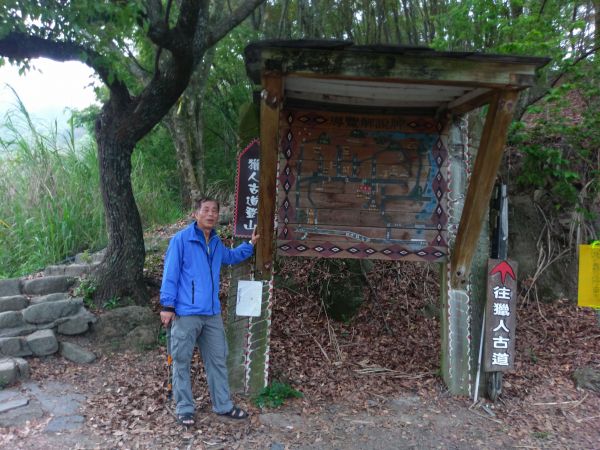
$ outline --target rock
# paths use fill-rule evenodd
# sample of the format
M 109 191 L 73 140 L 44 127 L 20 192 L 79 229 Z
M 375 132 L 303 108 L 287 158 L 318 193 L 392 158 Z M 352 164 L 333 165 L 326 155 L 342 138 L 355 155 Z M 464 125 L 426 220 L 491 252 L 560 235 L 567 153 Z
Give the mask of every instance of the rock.
M 93 327 L 93 335 L 95 340 L 101 343 L 111 344 L 117 347 L 126 347 L 139 348 L 139 342 L 130 342 L 130 338 L 136 336 L 146 342 L 147 332 L 143 330 L 139 330 L 135 332 L 129 337 L 127 336 L 138 327 L 147 328 L 154 330 L 154 339 L 156 339 L 160 322 L 158 315 L 153 312 L 150 308 L 138 306 L 128 306 L 109 311 L 100 316 L 97 322 Z
M 0 329 L 20 327 L 24 325 L 23 317 L 21 311 L 8 311 L 0 313 Z
M 26 339 L 22 337 L 9 337 L 5 338 L 0 338 L 0 354 L 7 356 L 28 356 L 33 354 L 27 343 Z
M 63 357 L 71 361 L 81 364 L 88 364 L 96 360 L 95 354 L 75 344 L 67 342 L 62 342 L 60 345 L 60 352 Z
M 51 302 L 61 300 L 66 300 L 70 298 L 69 294 L 65 292 L 64 293 L 60 292 L 62 293 L 56 293 L 50 294 L 43 296 L 32 298 L 30 302 L 31 305 L 42 303 Z
M 25 397 L 21 397 L 7 402 L 3 402 L 0 406 L 0 413 L 2 413 L 18 408 L 28 405 L 29 401 L 30 400 Z
M 9 385 L 16 381 L 17 375 L 17 367 L 13 360 L 8 358 L 2 358 L 0 361 L 0 387 L 4 388 L 4 387 Z
M 45 276 L 60 276 L 58 275 L 73 277 L 80 277 L 91 272 L 97 264 L 73 264 L 69 265 L 60 265 L 48 266 L 44 271 Z
M 13 409 L 0 415 L 0 427 L 18 427 L 34 420 L 34 419 L 38 419 L 44 416 L 44 412 L 38 401 L 29 401 L 28 405 Z
M 44 277 L 27 280 L 23 283 L 23 293 L 29 295 L 42 295 L 60 292 L 67 292 L 70 287 L 74 284 L 76 278 L 64 276 L 48 276 Z
M 10 337 L 23 336 L 30 334 L 38 329 L 35 325 L 26 324 L 19 327 L 10 328 L 6 328 L 0 329 L 0 338 Z
M 18 376 L 19 380 L 24 380 L 29 379 L 30 375 L 30 368 L 28 363 L 26 359 L 20 358 L 12 358 L 15 363 L 17 366 L 18 372 Z
M 53 331 L 51 330 L 40 330 L 30 335 L 25 338 L 27 344 L 35 356 L 40 356 L 49 355 L 58 351 L 58 342 Z
M 21 279 L 7 279 L 3 280 L 0 280 L 0 297 L 13 296 L 21 294 Z
M 13 383 L 14 382 L 24 380 L 29 378 L 29 365 L 23 358 L 2 358 L 0 361 L 0 388 Z M 0 413 L 15 408 L 19 406 L 13 406 L 9 408 L 5 408 L 6 404 L 11 402 L 2 401 L 0 404 Z
M 130 343 L 130 347 L 144 348 L 150 346 L 154 346 L 157 342 L 157 331 L 156 327 L 146 326 L 139 326 L 134 329 L 129 333 L 127 335 L 125 341 Z
M 585 367 L 574 370 L 573 377 L 578 388 L 588 389 L 593 391 L 600 392 L 600 371 L 595 369 L 591 367 Z
M 73 298 L 66 300 L 61 300 L 39 303 L 30 306 L 23 311 L 23 318 L 27 323 L 39 324 L 52 322 L 62 317 L 66 317 L 77 313 L 81 308 L 83 304 L 83 298 Z
M 64 322 L 58 325 L 57 333 L 65 335 L 74 335 L 81 334 L 85 332 L 89 329 L 90 324 L 95 322 L 96 318 L 94 315 L 84 308 L 81 308 L 79 312 L 75 315 L 69 318 Z
M 0 312 L 13 311 L 20 310 L 24 308 L 28 305 L 28 301 L 26 297 L 21 295 L 12 296 L 0 297 Z
M 100 263 L 105 255 L 106 249 L 101 250 L 101 251 L 91 254 L 87 252 L 77 254 L 75 257 L 75 264 L 85 264 Z

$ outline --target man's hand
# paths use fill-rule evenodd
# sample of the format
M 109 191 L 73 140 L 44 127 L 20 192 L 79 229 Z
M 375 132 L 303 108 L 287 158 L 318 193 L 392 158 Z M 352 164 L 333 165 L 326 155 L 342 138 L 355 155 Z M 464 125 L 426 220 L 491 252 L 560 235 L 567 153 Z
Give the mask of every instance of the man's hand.
M 254 227 L 253 232 L 251 238 L 251 243 L 254 247 L 256 244 L 256 243 L 260 237 L 260 236 L 261 235 L 257 234 L 256 227 Z
M 161 310 L 160 315 L 161 322 L 166 328 L 172 320 L 175 315 L 175 313 L 170 311 L 162 311 Z

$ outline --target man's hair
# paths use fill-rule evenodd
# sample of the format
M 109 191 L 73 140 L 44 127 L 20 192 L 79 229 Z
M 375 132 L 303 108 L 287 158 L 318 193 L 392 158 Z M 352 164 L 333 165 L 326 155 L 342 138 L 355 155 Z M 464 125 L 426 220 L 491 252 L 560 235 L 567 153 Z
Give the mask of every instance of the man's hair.
M 194 211 L 201 209 L 203 203 L 208 202 L 215 202 L 217 206 L 217 210 L 219 211 L 220 210 L 220 206 L 219 201 L 214 198 L 210 197 L 202 197 L 194 202 Z

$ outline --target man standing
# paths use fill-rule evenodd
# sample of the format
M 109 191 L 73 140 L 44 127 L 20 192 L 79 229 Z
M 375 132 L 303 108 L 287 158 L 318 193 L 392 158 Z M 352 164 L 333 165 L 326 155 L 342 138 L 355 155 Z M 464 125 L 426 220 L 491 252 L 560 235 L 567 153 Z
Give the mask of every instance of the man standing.
M 186 426 L 193 426 L 195 406 L 191 387 L 190 366 L 195 344 L 199 348 L 204 362 L 213 410 L 218 414 L 237 419 L 243 419 L 248 416 L 247 412 L 233 405 L 230 396 L 226 363 L 227 347 L 219 300 L 220 268 L 222 264 L 237 264 L 253 255 L 254 246 L 259 237 L 254 230 L 250 243 L 244 243 L 234 249 L 226 249 L 213 228 L 218 224 L 219 202 L 210 198 L 204 198 L 195 203 L 194 222 L 171 238 L 165 258 L 162 284 L 160 294 L 160 301 L 163 308 L 160 314 L 163 325 L 168 326 L 171 322 L 171 353 L 173 357 L 173 388 L 178 422 Z

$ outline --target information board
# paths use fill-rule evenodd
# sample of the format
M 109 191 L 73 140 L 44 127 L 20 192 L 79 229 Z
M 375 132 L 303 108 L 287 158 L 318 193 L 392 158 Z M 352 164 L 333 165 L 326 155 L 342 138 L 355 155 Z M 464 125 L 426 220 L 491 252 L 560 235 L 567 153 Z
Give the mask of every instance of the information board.
M 278 251 L 280 255 L 442 261 L 447 259 L 446 225 L 447 221 L 446 197 L 447 191 L 447 151 L 441 139 L 442 124 L 433 118 L 390 115 L 358 115 L 342 113 L 287 109 L 282 112 L 278 189 Z

